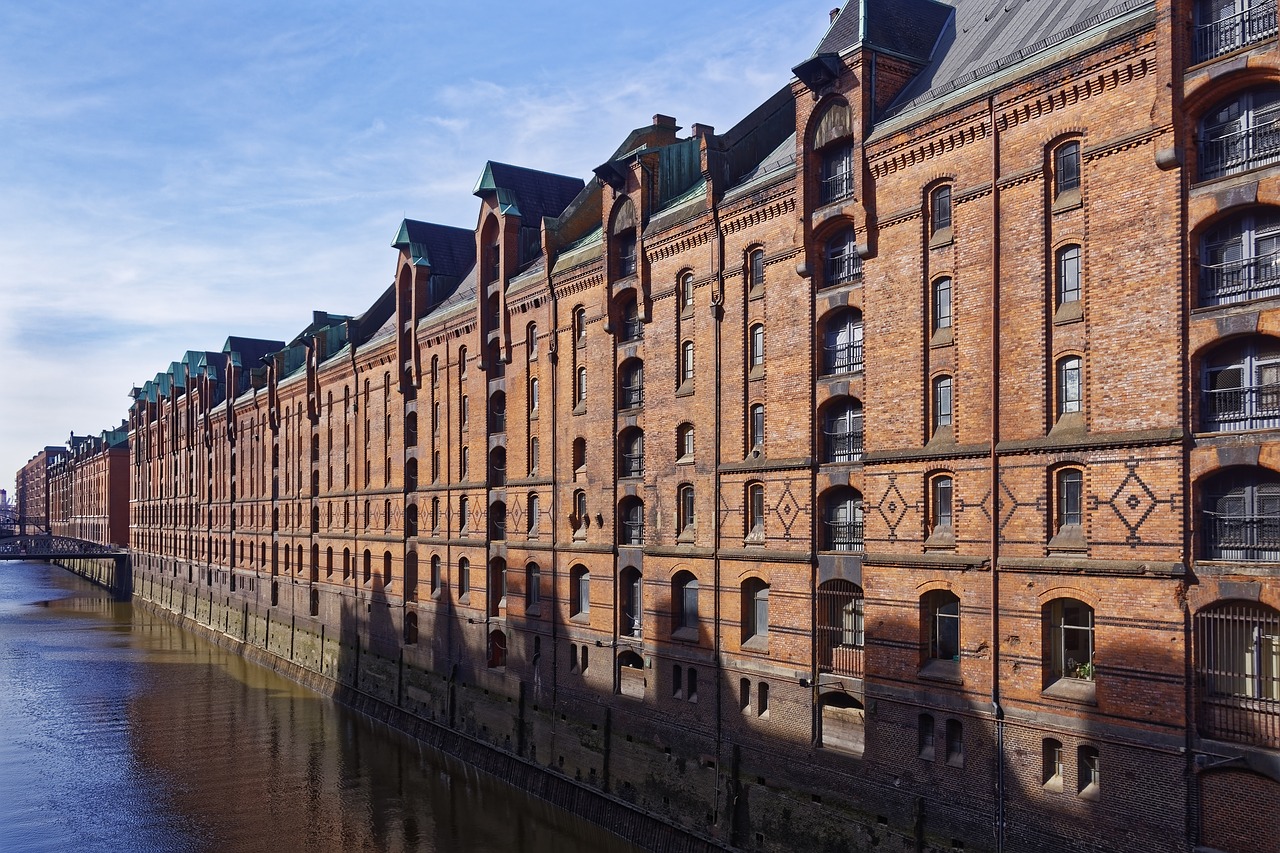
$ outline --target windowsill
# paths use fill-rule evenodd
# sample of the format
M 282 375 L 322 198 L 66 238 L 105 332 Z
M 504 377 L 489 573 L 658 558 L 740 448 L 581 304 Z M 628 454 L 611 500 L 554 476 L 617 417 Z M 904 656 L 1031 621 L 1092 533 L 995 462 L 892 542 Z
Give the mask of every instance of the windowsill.
M 1077 678 L 1060 677 L 1055 681 L 1043 689 L 1042 694 L 1047 697 L 1080 704 L 1097 705 L 1096 692 L 1096 681 Z
M 933 762 L 935 759 L 935 751 L 931 748 L 923 750 L 918 754 L 918 759 L 928 762 Z
M 675 396 L 678 397 L 691 396 L 694 392 L 693 384 L 692 380 L 686 380 L 679 385 L 675 392 Z
M 574 416 L 584 414 L 586 410 L 585 403 L 578 403 L 571 412 Z
M 940 551 L 945 550 L 954 551 L 956 547 L 956 543 L 954 533 L 954 529 L 950 526 L 935 528 L 933 532 L 929 535 L 924 544 L 925 551 Z
M 530 421 L 534 421 L 538 420 L 539 414 L 538 410 L 535 409 L 530 411 L 528 418 Z
M 696 540 L 696 529 L 692 527 L 683 529 L 677 536 L 676 541 L 679 544 L 693 544 Z
M 924 679 L 957 684 L 963 683 L 959 660 L 930 659 L 918 670 L 918 676 Z
M 1056 214 L 1061 213 L 1082 207 L 1082 196 L 1079 187 L 1059 193 L 1055 198 L 1051 207 L 1051 213 Z
M 926 446 L 928 448 L 934 448 L 943 445 L 953 445 L 955 442 L 953 426 L 949 424 L 936 427 Z
M 1057 775 L 1045 782 L 1042 786 L 1043 790 L 1056 793 L 1060 793 L 1063 789 L 1063 785 L 1061 776 Z
M 1061 553 L 1085 553 L 1088 547 L 1082 526 L 1078 525 L 1064 525 L 1048 543 L 1047 548 L 1050 554 Z
M 579 528 L 574 530 L 572 537 L 572 541 L 579 542 L 586 542 L 586 533 L 585 528 Z
M 748 296 L 748 300 L 756 300 L 764 298 L 764 286 L 759 284 L 749 287 Z
M 951 345 L 954 341 L 954 334 L 951 326 L 946 326 L 935 330 L 930 340 L 930 348 L 937 348 Z
M 679 314 L 681 319 L 691 319 L 694 314 L 694 309 L 693 305 L 683 305 Z
M 1100 791 L 1099 786 L 1095 783 L 1091 783 L 1079 792 L 1080 799 L 1091 801 L 1098 801 L 1100 798 Z
M 763 530 L 753 530 L 744 538 L 743 543 L 745 547 L 764 547 L 766 539 Z
M 934 249 L 953 244 L 953 231 L 951 226 L 945 228 L 939 229 L 933 233 L 929 241 L 929 248 Z
M 688 627 L 675 629 L 672 633 L 672 639 L 678 641 L 695 643 L 699 641 L 699 633 L 696 628 Z
M 762 653 L 768 653 L 768 634 L 763 635 L 756 635 L 743 642 L 741 646 L 741 650 Z
M 525 615 L 529 617 L 541 617 L 541 608 L 540 604 L 526 606 Z
M 1086 433 L 1084 417 L 1082 412 L 1069 412 L 1061 415 L 1049 432 L 1049 436 L 1062 436 L 1077 435 L 1083 437 Z
M 750 368 L 748 375 L 748 380 L 751 381 L 761 380 L 765 378 L 765 371 L 763 365 L 757 365 Z
M 694 462 L 694 458 L 691 456 L 682 456 L 676 459 L 675 464 L 680 465 L 692 464 Z
M 964 758 L 962 754 L 960 755 L 954 755 L 947 757 L 946 764 L 951 767 L 962 768 L 964 767 Z
M 1081 321 L 1083 320 L 1083 309 L 1082 302 L 1077 299 L 1061 303 L 1057 308 L 1053 319 L 1054 325 L 1063 325 Z
M 458 602 L 461 604 L 469 604 L 469 592 L 461 594 L 458 598 Z
M 570 616 L 570 621 L 578 624 L 589 625 L 590 621 L 589 613 L 577 613 Z

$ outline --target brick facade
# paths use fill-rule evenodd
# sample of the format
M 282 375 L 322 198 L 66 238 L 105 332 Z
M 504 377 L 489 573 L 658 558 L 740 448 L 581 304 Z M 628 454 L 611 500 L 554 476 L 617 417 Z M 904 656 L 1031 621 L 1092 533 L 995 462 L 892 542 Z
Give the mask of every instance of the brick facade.
M 1032 23 L 1022 6 L 877 0 L 847 6 L 791 83 L 726 134 L 698 124 L 686 138 L 666 115 L 631 133 L 588 182 L 490 162 L 476 187 L 481 207 L 475 232 L 406 220 L 396 238 L 395 283 L 359 318 L 320 314 L 290 343 L 229 338 L 221 353 L 191 352 L 136 390 L 131 414 L 131 536 L 142 594 L 332 678 L 745 849 L 1270 850 L 1280 769 L 1280 454 L 1271 441 L 1280 422 L 1280 286 L 1272 287 L 1280 193 L 1271 91 L 1280 85 L 1274 3 L 1244 2 L 1232 18 L 1186 0 L 1066 4 Z M 966 55 L 980 36 L 1023 48 Z

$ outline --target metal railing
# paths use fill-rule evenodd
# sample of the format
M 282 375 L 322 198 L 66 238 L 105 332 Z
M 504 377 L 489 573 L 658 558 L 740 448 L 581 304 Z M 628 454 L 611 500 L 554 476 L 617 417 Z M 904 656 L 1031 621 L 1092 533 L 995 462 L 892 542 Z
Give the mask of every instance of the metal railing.
M 826 542 L 827 550 L 862 553 L 864 542 L 864 522 L 860 521 L 848 522 L 839 522 L 825 521 L 827 532 Z
M 1277 33 L 1277 0 L 1261 0 L 1245 9 L 1212 22 L 1197 26 L 1194 35 L 1194 62 L 1201 62 L 1264 39 Z
M 629 409 L 642 407 L 644 400 L 644 388 L 643 384 L 636 384 L 634 385 L 622 385 L 620 389 L 620 409 Z
M 624 520 L 621 525 L 621 535 L 620 544 L 625 545 L 642 545 L 644 540 L 644 525 L 643 520 L 636 521 L 630 520 Z
M 863 357 L 863 342 L 857 342 L 824 346 L 824 374 L 837 374 L 861 372 L 864 366 Z
M 838 581 L 825 584 L 816 591 L 818 620 L 816 630 L 819 672 L 862 678 L 864 670 L 864 650 L 863 591 L 853 583 Z
M 1260 605 L 1238 601 L 1220 605 L 1196 615 L 1194 625 L 1199 729 L 1202 735 L 1280 750 L 1280 613 Z
M 1203 529 L 1205 555 L 1206 559 L 1264 562 L 1280 562 L 1280 515 L 1254 516 L 1234 515 L 1205 511 Z
M 643 453 L 623 453 L 621 457 L 620 474 L 621 477 L 638 477 L 643 475 L 644 471 L 644 460 Z
M 637 315 L 625 316 L 621 325 L 621 339 L 624 341 L 634 341 L 643 339 L 644 333 L 644 324 Z
M 1205 306 L 1238 302 L 1280 295 L 1280 252 L 1273 252 L 1262 256 L 1216 264 L 1202 264 L 1200 270 L 1201 302 Z
M 862 258 L 853 252 L 836 256 L 830 256 L 826 257 L 824 282 L 825 286 L 835 286 L 860 281 L 862 277 Z
M 1199 165 L 1201 179 L 1208 179 L 1257 167 L 1280 159 L 1280 116 L 1268 116 L 1263 118 L 1257 111 L 1251 114 L 1255 123 L 1249 127 L 1238 130 L 1223 130 L 1230 125 L 1205 127 L 1199 149 Z
M 1270 384 L 1262 386 L 1207 390 L 1203 391 L 1202 428 L 1208 431 L 1239 431 L 1280 427 L 1280 384 Z
M 826 440 L 826 462 L 847 462 L 861 460 L 863 452 L 864 435 L 862 431 L 839 431 L 835 432 L 825 432 Z
M 854 185 L 852 169 L 850 168 L 822 178 L 821 199 L 822 203 L 832 202 L 852 196 L 854 191 Z

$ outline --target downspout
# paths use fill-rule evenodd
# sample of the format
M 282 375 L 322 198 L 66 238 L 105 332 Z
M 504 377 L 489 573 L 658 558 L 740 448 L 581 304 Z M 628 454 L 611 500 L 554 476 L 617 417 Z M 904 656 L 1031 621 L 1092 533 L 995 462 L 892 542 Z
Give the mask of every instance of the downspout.
M 993 820 L 997 853 L 1003 853 L 1005 836 L 1004 800 L 1005 796 L 1005 757 L 1004 736 L 1005 716 L 1000 701 L 1000 630 L 999 547 L 1000 541 L 999 514 L 999 476 L 997 448 L 1000 436 L 999 423 L 1000 331 L 1000 244 L 999 137 L 996 121 L 995 96 L 989 96 L 989 117 L 991 140 L 991 172 L 992 184 L 991 293 L 991 377 L 990 492 L 992 496 L 990 559 L 991 588 L 990 605 L 992 642 L 991 703 L 996 732 L 996 798 Z
M 717 374 L 715 385 L 714 426 L 713 431 L 714 461 L 712 506 L 714 614 L 713 653 L 716 689 L 716 784 L 713 808 L 713 826 L 718 825 L 721 800 L 723 722 L 723 705 L 724 683 L 721 641 L 722 625 L 721 542 L 722 538 L 719 517 L 721 493 L 722 399 L 723 385 Z M 712 321 L 713 343 L 712 364 L 718 375 L 721 368 L 723 305 L 723 247 L 724 233 L 718 210 L 718 201 L 713 196 L 710 208 L 713 236 L 710 246 L 714 276 L 710 310 Z M 733 834 L 733 816 L 730 812 L 730 838 Z
M 560 513 L 560 501 L 558 454 L 559 441 L 558 422 L 560 396 L 558 392 L 558 304 L 552 283 L 552 268 L 555 260 L 547 250 L 545 263 L 546 285 L 550 296 L 549 305 L 551 318 L 547 349 L 547 356 L 550 362 L 550 403 L 551 419 L 550 470 L 553 474 L 551 496 L 551 551 L 550 570 L 553 593 L 547 606 L 552 609 L 551 628 L 551 683 L 552 689 L 551 708 L 558 702 L 559 623 L 557 593 L 559 589 L 559 561 L 560 551 L 558 544 Z M 548 242 L 545 236 L 542 243 L 547 246 Z M 547 230 L 544 219 L 544 236 Z

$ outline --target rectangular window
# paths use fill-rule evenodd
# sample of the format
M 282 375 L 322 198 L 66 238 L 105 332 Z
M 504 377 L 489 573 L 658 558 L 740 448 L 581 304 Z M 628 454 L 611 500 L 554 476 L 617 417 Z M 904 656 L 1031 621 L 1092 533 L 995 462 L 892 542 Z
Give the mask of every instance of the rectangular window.
M 1058 523 L 1059 529 L 1068 526 L 1080 526 L 1082 522 L 1082 471 L 1074 469 L 1069 469 L 1060 472 L 1058 480 Z
M 935 331 L 952 327 L 952 280 L 948 277 L 944 277 L 935 281 L 933 289 L 933 315 Z
M 1059 306 L 1066 303 L 1079 302 L 1081 293 L 1081 273 L 1080 246 L 1067 246 L 1059 251 L 1057 255 L 1057 294 Z
M 952 425 L 953 388 L 951 376 L 942 376 L 934 381 L 934 429 Z
M 951 188 L 948 184 L 933 190 L 931 201 L 931 233 L 936 234 L 951 228 L 952 221 L 951 198 Z
M 1078 142 L 1069 142 L 1060 146 L 1055 152 L 1054 178 L 1055 182 L 1055 197 L 1059 196 L 1066 192 L 1079 189 L 1081 176 L 1080 153 L 1080 146 Z
M 953 479 L 945 475 L 934 478 L 932 485 L 932 524 L 934 528 L 951 528 L 953 523 Z

